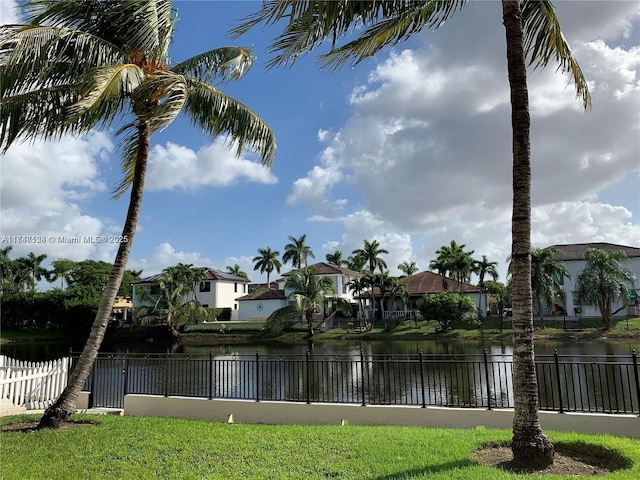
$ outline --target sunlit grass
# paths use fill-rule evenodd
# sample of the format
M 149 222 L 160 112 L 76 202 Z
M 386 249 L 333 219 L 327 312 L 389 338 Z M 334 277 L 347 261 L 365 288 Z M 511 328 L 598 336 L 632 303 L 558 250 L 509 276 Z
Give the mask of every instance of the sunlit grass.
M 25 433 L 4 431 L 0 433 L 0 471 L 3 479 L 73 479 L 78 478 L 133 479 L 325 479 L 329 478 L 363 480 L 368 479 L 509 479 L 526 477 L 479 465 L 471 459 L 471 453 L 483 444 L 508 441 L 511 432 L 485 429 L 467 430 L 388 426 L 323 426 L 231 424 L 179 419 L 105 416 L 84 418 L 98 419 L 99 425 L 58 430 Z M 622 453 L 634 463 L 631 469 L 619 471 L 599 478 L 614 479 L 640 478 L 640 441 L 612 436 L 546 432 L 554 442 L 580 442 L 595 445 Z M 1 424 L 38 418 L 33 416 L 0 418 Z M 564 478 L 549 475 L 549 479 Z

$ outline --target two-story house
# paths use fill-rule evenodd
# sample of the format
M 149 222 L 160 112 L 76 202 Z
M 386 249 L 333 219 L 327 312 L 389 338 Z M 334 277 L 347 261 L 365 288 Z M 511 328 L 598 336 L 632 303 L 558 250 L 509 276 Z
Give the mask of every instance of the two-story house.
M 201 267 L 207 277 L 194 291 L 190 291 L 185 297 L 185 301 L 195 298 L 206 308 L 231 308 L 231 320 L 238 320 L 239 305 L 237 298 L 247 293 L 249 280 L 238 276 L 207 267 Z M 149 306 L 153 304 L 155 291 L 160 274 L 156 274 L 142 279 L 132 283 L 133 289 L 133 309 L 135 317 L 135 308 L 143 306 Z

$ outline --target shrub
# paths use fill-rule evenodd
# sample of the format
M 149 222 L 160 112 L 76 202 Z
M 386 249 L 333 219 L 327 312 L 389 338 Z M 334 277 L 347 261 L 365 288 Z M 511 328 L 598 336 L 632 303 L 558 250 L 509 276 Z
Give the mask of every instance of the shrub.
M 471 323 L 475 322 L 477 315 L 475 303 L 469 296 L 453 292 L 443 292 L 433 295 L 425 295 L 419 305 L 420 312 L 425 319 L 430 320 L 436 320 L 440 325 L 440 330 L 446 332 L 451 330 L 451 327 L 454 322 L 462 322 Z

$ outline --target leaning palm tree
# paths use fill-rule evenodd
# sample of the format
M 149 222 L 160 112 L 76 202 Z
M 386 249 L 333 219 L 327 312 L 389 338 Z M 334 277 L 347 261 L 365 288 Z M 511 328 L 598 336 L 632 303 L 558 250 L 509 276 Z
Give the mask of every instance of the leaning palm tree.
M 258 250 L 259 255 L 253 258 L 253 262 L 255 263 L 254 270 L 259 270 L 261 274 L 267 272 L 267 288 L 270 289 L 270 275 L 273 270 L 275 270 L 280 273 L 282 265 L 279 259 L 280 252 L 271 250 L 268 246 L 266 249 L 260 247 Z
M 387 263 L 379 256 L 383 254 L 389 254 L 388 250 L 381 248 L 379 243 L 376 239 L 369 242 L 365 238 L 363 248 L 354 250 L 352 253 L 355 257 L 361 257 L 369 267 L 369 272 L 373 273 L 377 267 L 382 273 L 387 267 Z
M 585 109 L 590 108 L 590 95 L 586 80 L 563 35 L 552 4 L 549 0 L 502 0 L 502 22 L 505 28 L 507 65 L 511 99 L 513 174 L 512 252 L 514 351 L 514 414 L 512 448 L 515 461 L 527 466 L 547 465 L 553 462 L 554 447 L 542 432 L 539 422 L 532 328 L 532 312 L 530 279 L 531 217 L 530 121 L 527 82 L 527 58 L 536 67 L 544 67 L 552 60 L 557 61 L 560 70 L 570 75 Z M 425 29 L 438 29 L 468 2 L 434 0 L 393 2 L 380 0 L 354 1 L 329 1 L 268 0 L 263 2 L 262 8 L 245 18 L 244 22 L 232 30 L 233 35 L 241 35 L 258 24 L 283 25 L 284 30 L 269 46 L 275 55 L 268 66 L 290 65 L 326 40 L 331 39 L 331 49 L 320 58 L 324 65 L 336 69 L 348 63 L 357 64 L 379 52 L 384 47 L 398 43 Z M 337 45 L 338 38 L 349 37 L 347 44 Z
M 587 249 L 585 253 L 585 267 L 577 274 L 576 283 L 578 294 L 578 300 L 581 305 L 597 306 L 602 316 L 605 330 L 611 328 L 612 324 L 611 318 L 613 303 L 620 298 L 626 305 L 630 299 L 630 289 L 635 285 L 636 279 L 634 273 L 623 265 L 629 260 L 624 251 L 616 251 L 608 252 L 597 249 Z
M 302 268 L 307 266 L 307 261 L 308 257 L 315 258 L 315 256 L 310 248 L 306 243 L 306 233 L 297 238 L 290 236 L 288 237 L 290 241 L 285 247 L 285 251 L 282 257 L 283 263 L 291 262 L 293 268 Z
M 74 412 L 77 397 L 91 370 L 104 336 L 133 242 L 142 199 L 151 135 L 172 123 L 179 113 L 185 112 L 194 125 L 210 136 L 227 134 L 238 155 L 245 146 L 257 151 L 265 164 L 271 164 L 275 153 L 274 135 L 263 120 L 243 104 L 226 95 L 211 83 L 240 79 L 256 59 L 251 51 L 237 47 L 227 47 L 209 51 L 177 64 L 170 64 L 169 49 L 173 37 L 175 13 L 170 0 L 28 0 L 20 3 L 25 16 L 25 24 L 0 26 L 0 151 L 4 152 L 18 140 L 55 139 L 67 134 L 84 134 L 97 127 L 120 126 L 117 132 L 121 139 L 123 179 L 114 192 L 119 197 L 130 188 L 130 198 L 120 244 L 88 339 L 63 393 L 46 411 L 39 424 L 41 428 L 58 426 Z

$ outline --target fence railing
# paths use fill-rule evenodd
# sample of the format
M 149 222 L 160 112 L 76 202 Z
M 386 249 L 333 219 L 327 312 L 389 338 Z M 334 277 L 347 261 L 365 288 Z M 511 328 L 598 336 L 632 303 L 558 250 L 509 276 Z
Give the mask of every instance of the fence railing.
M 84 389 L 92 391 L 93 407 L 122 407 L 124 394 L 142 394 L 264 401 L 285 401 L 315 403 L 343 403 L 365 405 L 398 405 L 493 408 L 510 408 L 514 406 L 511 356 L 490 354 L 446 356 L 420 353 L 413 355 L 324 355 L 263 355 L 256 351 L 256 355 L 196 356 L 177 354 L 104 354 L 99 356 Z M 535 356 L 540 409 L 564 412 L 640 413 L 640 380 L 636 351 L 629 355 L 600 356 L 553 355 Z
M 42 409 L 47 407 L 55 401 L 67 384 L 70 359 L 64 358 L 43 362 L 30 362 L 16 360 L 0 354 L 0 398 L 8 398 L 14 406 L 23 406 L 29 409 Z

